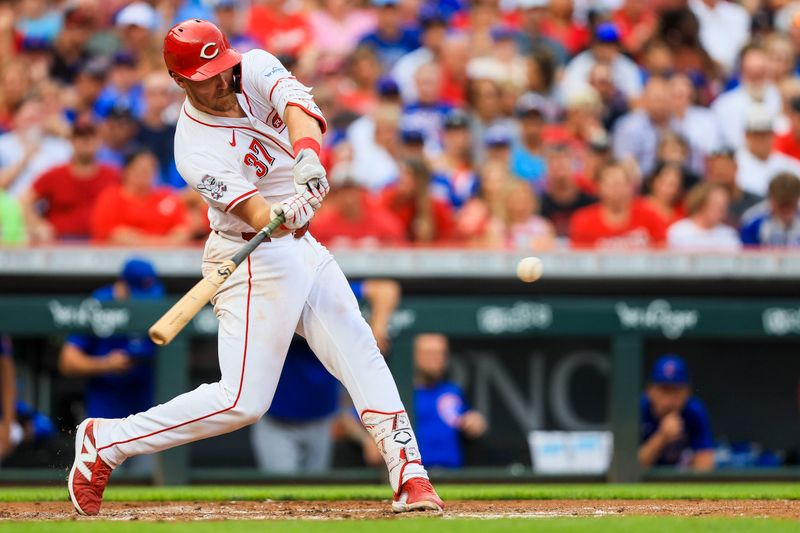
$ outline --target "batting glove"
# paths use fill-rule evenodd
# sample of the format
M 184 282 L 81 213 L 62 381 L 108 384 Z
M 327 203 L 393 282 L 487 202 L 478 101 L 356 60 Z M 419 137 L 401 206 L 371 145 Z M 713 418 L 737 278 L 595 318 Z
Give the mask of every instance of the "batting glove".
M 315 210 L 319 208 L 322 201 L 328 193 L 330 188 L 326 175 L 325 169 L 322 165 L 317 154 L 311 148 L 304 148 L 296 156 L 293 167 L 293 173 L 296 193 L 300 194 L 306 191 L 310 191 L 312 195 L 311 203 Z
M 305 193 L 297 194 L 271 206 L 271 215 L 273 219 L 283 213 L 285 219 L 282 226 L 287 229 L 294 230 L 299 229 L 307 225 L 313 216 L 315 210 L 310 201 L 315 198 L 310 191 L 306 189 Z

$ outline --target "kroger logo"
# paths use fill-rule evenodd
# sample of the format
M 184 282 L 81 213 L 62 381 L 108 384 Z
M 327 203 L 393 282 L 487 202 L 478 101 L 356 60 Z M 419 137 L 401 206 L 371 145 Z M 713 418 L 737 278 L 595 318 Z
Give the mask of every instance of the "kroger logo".
M 660 330 L 664 336 L 670 339 L 676 339 L 682 336 L 685 331 L 692 329 L 697 325 L 699 313 L 695 310 L 685 310 L 673 309 L 668 301 L 659 299 L 653 301 L 646 307 L 633 307 L 624 302 L 619 302 L 614 306 L 622 328 L 627 329 Z
M 478 329 L 484 333 L 498 334 L 508 332 L 520 332 L 530 329 L 546 329 L 552 324 L 552 306 L 545 304 L 520 302 L 510 307 L 488 306 L 479 308 L 477 315 Z
M 800 309 L 782 308 L 767 308 L 762 315 L 762 322 L 764 330 L 768 334 L 781 336 L 793 333 L 800 334 Z
M 109 309 L 103 308 L 100 302 L 94 299 L 86 299 L 78 305 L 65 305 L 56 300 L 50 300 L 48 304 L 55 326 L 61 328 L 78 328 L 89 327 L 96 336 L 107 337 L 113 334 L 117 329 L 125 327 L 129 323 L 130 315 L 128 309 Z

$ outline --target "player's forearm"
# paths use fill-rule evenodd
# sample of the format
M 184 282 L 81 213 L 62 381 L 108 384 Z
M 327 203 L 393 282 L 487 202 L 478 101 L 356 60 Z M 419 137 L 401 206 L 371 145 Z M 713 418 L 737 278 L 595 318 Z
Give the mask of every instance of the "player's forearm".
M 16 418 L 16 404 L 15 400 L 16 396 L 15 369 L 11 356 L 0 359 L 0 385 L 2 385 L 2 417 L 0 417 L 0 424 L 8 424 Z
M 388 327 L 389 321 L 393 313 L 399 304 L 401 293 L 400 285 L 396 281 L 390 280 L 368 280 L 364 282 L 364 296 L 370 306 L 371 314 L 371 318 L 370 322 L 373 329 L 378 329 L 384 332 Z
M 75 346 L 70 344 L 65 344 L 60 354 L 58 366 L 62 375 L 70 377 L 85 377 L 103 374 L 109 372 L 106 363 L 107 359 L 103 357 L 91 357 Z
M 305 138 L 311 138 L 320 144 L 322 140 L 322 131 L 318 120 L 308 114 L 302 109 L 296 106 L 291 105 L 286 107 L 284 114 L 284 119 L 289 133 L 290 141 L 293 145 L 300 139 Z

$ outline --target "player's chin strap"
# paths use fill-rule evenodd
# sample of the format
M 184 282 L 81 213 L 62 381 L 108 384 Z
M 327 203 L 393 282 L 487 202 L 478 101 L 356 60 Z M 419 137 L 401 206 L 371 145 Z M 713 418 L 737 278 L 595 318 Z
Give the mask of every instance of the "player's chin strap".
M 421 464 L 421 457 L 416 439 L 406 412 L 402 411 L 391 413 L 369 410 L 364 410 L 360 416 L 363 424 L 373 438 L 387 465 L 391 487 L 397 496 L 403 481 L 403 474 L 407 465 L 411 463 Z

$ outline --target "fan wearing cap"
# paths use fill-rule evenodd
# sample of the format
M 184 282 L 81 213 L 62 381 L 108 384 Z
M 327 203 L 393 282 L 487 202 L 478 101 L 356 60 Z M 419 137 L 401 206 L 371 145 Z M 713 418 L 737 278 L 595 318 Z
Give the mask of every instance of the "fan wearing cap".
M 428 479 L 411 424 L 388 366 L 346 280 L 331 254 L 308 231 L 308 225 L 329 190 L 325 170 L 318 159 L 326 123 L 308 88 L 298 81 L 275 56 L 258 48 L 242 54 L 232 48 L 223 32 L 209 21 L 190 19 L 173 26 L 164 39 L 164 61 L 173 80 L 186 94 L 174 137 L 176 165 L 183 179 L 208 203 L 211 232 L 205 246 L 202 268 L 205 276 L 235 254 L 261 229 L 279 216 L 284 223 L 236 269 L 212 298 L 219 325 L 218 347 L 221 378 L 127 418 L 86 418 L 76 430 L 76 457 L 67 482 L 71 500 L 78 514 L 99 514 L 105 486 L 113 470 L 131 458 L 230 432 L 256 422 L 269 409 L 294 332 L 301 333 L 324 366 L 347 388 L 365 428 L 379 444 L 389 475 L 395 513 L 421 509 L 441 511 L 444 506 Z
M 154 358 L 156 347 L 144 334 L 137 335 L 117 334 L 106 337 L 73 333 L 68 336 L 59 355 L 59 371 L 66 376 L 87 378 L 85 393 L 86 412 L 89 417 L 124 417 L 150 407 L 154 402 Z M 101 302 L 120 302 L 134 300 L 157 300 L 163 297 L 164 289 L 152 264 L 144 260 L 135 258 L 126 261 L 118 278 L 114 283 L 99 288 L 92 293 L 92 298 Z
M 100 139 L 96 125 L 87 118 L 81 118 L 75 123 L 72 134 L 72 142 L 73 154 L 70 162 L 53 168 L 40 175 L 20 200 L 24 210 L 31 242 L 46 242 L 65 239 L 88 239 L 90 234 L 90 225 L 91 213 L 97 198 L 109 186 L 117 185 L 120 181 L 120 174 L 117 168 L 97 162 L 97 152 L 100 146 Z
M 714 441 L 709 416 L 702 401 L 691 395 L 688 367 L 679 355 L 669 354 L 663 356 L 656 361 L 651 372 L 650 381 L 640 401 L 640 446 L 637 457 L 641 466 L 647 468 L 657 465 L 666 465 L 687 467 L 697 470 L 710 470 L 714 468 Z
M 772 177 L 782 172 L 787 172 L 800 175 L 800 161 L 778 151 L 774 149 L 774 117 L 764 106 L 757 106 L 752 108 L 748 114 L 746 122 L 745 145 L 736 151 L 737 177 L 737 183 L 743 190 L 762 197 L 766 196 L 768 185 Z
M 374 7 L 376 15 L 376 29 L 362 38 L 359 44 L 367 46 L 375 50 L 385 70 L 391 69 L 402 56 L 420 47 L 420 37 L 419 32 L 416 28 L 404 26 L 398 0 L 370 0 Z
M 642 91 L 642 80 L 638 65 L 621 53 L 619 32 L 613 23 L 602 23 L 596 28 L 590 48 L 578 54 L 567 64 L 562 81 L 562 87 L 564 94 L 568 96 L 574 92 L 579 90 L 588 83 L 590 73 L 593 66 L 597 63 L 606 63 L 611 66 L 614 85 L 622 91 L 629 99 L 638 98 Z

